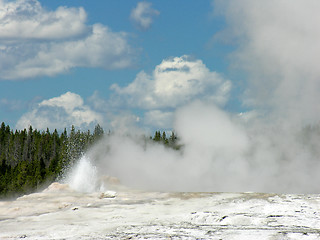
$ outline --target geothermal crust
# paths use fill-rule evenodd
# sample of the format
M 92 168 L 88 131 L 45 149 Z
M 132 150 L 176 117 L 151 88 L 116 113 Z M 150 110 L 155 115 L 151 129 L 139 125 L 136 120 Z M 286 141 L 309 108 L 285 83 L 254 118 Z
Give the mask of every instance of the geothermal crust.
M 200 193 L 194 192 L 186 193 L 150 192 L 131 190 L 110 191 L 90 193 L 80 193 L 73 190 L 66 184 L 54 183 L 42 192 L 26 195 L 13 201 L 0 201 L 0 239 L 131 239 L 316 239 L 320 238 L 320 195 L 271 194 L 255 193 Z

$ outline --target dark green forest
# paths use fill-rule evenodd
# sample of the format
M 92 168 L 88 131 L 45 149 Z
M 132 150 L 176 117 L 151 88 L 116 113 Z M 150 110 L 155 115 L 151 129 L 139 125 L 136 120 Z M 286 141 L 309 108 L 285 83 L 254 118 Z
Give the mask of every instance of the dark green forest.
M 80 158 L 82 154 L 103 136 L 107 136 L 113 133 L 109 133 L 105 134 L 103 129 L 100 125 L 96 125 L 93 132 L 89 130 L 85 132 L 76 129 L 72 126 L 69 134 L 66 129 L 60 134 L 56 129 L 52 132 L 48 128 L 45 132 L 34 129 L 30 125 L 29 129 L 19 130 L 14 130 L 4 123 L 2 123 L 0 129 L 0 197 L 15 197 L 33 192 L 41 189 L 59 178 L 67 168 Z M 154 137 L 144 138 L 148 141 L 156 142 L 175 149 L 181 148 L 177 143 L 177 138 L 173 132 L 169 138 L 165 132 L 156 131 Z

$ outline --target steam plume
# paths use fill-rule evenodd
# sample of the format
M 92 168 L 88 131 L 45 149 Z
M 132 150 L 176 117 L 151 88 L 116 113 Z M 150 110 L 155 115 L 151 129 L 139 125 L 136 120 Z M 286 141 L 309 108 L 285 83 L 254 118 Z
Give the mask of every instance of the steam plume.
M 319 193 L 319 181 L 320 131 L 318 125 L 320 114 L 320 72 L 318 67 L 320 46 L 320 28 L 314 25 L 319 22 L 319 13 L 315 10 L 320 8 L 320 1 L 283 1 L 217 0 L 214 5 L 217 12 L 224 15 L 228 25 L 226 30 L 218 35 L 221 40 L 236 40 L 237 48 L 231 55 L 233 68 L 246 76 L 246 89 L 243 95 L 243 104 L 253 110 L 242 114 L 228 113 L 211 103 L 196 101 L 176 110 L 174 128 L 177 132 L 184 147 L 181 151 L 176 151 L 157 145 L 116 134 L 101 141 L 88 155 L 95 162 L 99 175 L 108 174 L 117 177 L 126 185 L 152 190 L 197 191 L 240 191 L 314 193 Z
M 180 152 L 151 142 L 145 142 L 143 138 L 139 140 L 138 136 L 129 137 L 125 135 L 114 135 L 107 137 L 98 144 L 87 154 L 97 167 L 98 176 L 109 175 L 119 178 L 122 183 L 130 187 L 152 190 L 171 191 L 234 191 L 281 192 L 310 193 L 319 191 L 317 183 L 320 179 L 318 174 L 319 164 L 318 158 L 319 154 L 319 133 L 304 129 L 298 129 L 292 132 L 280 125 L 265 124 L 256 119 L 249 120 L 240 115 L 231 115 L 214 106 L 199 102 L 194 103 L 176 111 L 175 125 L 184 146 Z M 308 142 L 304 140 L 314 138 Z

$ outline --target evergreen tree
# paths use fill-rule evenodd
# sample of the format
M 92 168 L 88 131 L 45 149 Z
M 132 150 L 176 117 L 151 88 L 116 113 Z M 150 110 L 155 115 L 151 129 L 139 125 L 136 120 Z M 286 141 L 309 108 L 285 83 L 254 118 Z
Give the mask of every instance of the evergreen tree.
M 156 131 L 154 136 L 153 140 L 157 142 L 160 142 L 161 138 L 161 135 L 160 131 Z
M 104 131 L 102 127 L 98 124 L 97 124 L 94 129 L 94 131 L 93 136 L 94 140 L 98 140 L 104 135 Z
M 164 130 L 162 134 L 162 139 L 161 139 L 164 144 L 167 145 L 169 142 L 166 136 L 166 134 Z
M 9 126 L 2 122 L 0 126 L 0 196 L 16 195 L 15 196 L 37 190 L 42 184 L 52 182 L 67 168 L 71 165 L 93 144 L 104 136 L 104 131 L 98 123 L 93 132 L 88 131 L 84 132 L 77 130 L 72 125 L 69 136 L 66 128 L 60 135 L 56 129 L 51 133 L 48 128 L 44 131 L 39 131 L 31 126 L 27 129 L 12 131 Z M 177 145 L 176 136 L 173 131 L 169 139 L 167 137 L 166 132 L 156 131 L 154 137 L 150 137 L 153 141 L 178 150 L 181 146 Z M 149 140 L 144 137 L 146 147 Z

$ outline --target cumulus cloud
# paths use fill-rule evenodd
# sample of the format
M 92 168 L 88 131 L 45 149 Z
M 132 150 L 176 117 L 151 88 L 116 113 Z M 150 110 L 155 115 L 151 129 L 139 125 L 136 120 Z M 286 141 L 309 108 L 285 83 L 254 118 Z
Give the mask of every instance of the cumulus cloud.
M 19 0 L 10 2 L 6 1 L 1 1 L 0 6 L 0 38 L 3 40 L 8 40 L 17 41 L 27 39 L 36 39 L 40 40 L 73 38 L 83 34 L 89 30 L 85 23 L 87 18 L 85 10 L 82 8 L 72 8 L 60 7 L 55 11 L 46 11 L 37 0 Z
M 153 19 L 154 17 L 159 15 L 161 13 L 160 12 L 152 8 L 152 4 L 148 2 L 138 2 L 137 6 L 131 12 L 130 18 L 137 27 L 142 30 L 146 30 L 150 28 L 153 22 Z
M 98 123 L 102 123 L 102 116 L 98 113 L 92 110 L 89 106 L 85 105 L 83 99 L 77 94 L 70 92 L 68 92 L 58 97 L 56 97 L 46 100 L 44 100 L 38 104 L 30 111 L 23 115 L 18 121 L 16 127 L 17 129 L 21 129 L 26 128 L 31 125 L 35 128 L 40 129 L 46 129 L 46 128 L 62 130 L 66 127 L 73 125 L 79 128 L 89 128 L 93 126 Z
M 216 0 L 215 5 L 216 11 L 221 13 L 226 17 L 227 29 L 218 35 L 224 39 L 233 40 L 239 45 L 231 56 L 233 67 L 244 70 L 248 75 L 247 86 L 244 99 L 247 105 L 267 111 L 276 118 L 291 118 L 291 122 L 295 120 L 302 123 L 318 121 L 320 114 L 319 98 L 320 80 L 320 69 L 318 65 L 320 58 L 320 30 L 317 24 L 320 20 L 320 16 L 317 11 L 320 7 L 320 2 L 315 0 L 293 2 L 289 0 L 280 1 L 274 0 L 269 1 L 233 0 Z
M 210 71 L 201 60 L 193 60 L 187 55 L 180 57 L 176 57 L 163 60 L 161 64 L 157 65 L 154 70 L 150 75 L 143 71 L 139 73 L 134 81 L 126 87 L 122 88 L 115 84 L 111 88 L 123 99 L 132 106 L 138 107 L 146 109 L 175 108 L 193 100 L 199 98 L 222 105 L 227 101 L 231 86 L 231 82 L 225 79 L 219 73 Z
M 149 111 L 145 115 L 145 123 L 162 128 L 166 123 L 168 128 L 172 127 L 173 112 L 176 108 L 189 103 L 197 99 L 223 106 L 227 102 L 231 87 L 231 82 L 223 78 L 219 73 L 209 70 L 201 60 L 197 59 L 193 59 L 189 56 L 184 56 L 165 59 L 159 65 L 158 64 L 150 75 L 143 71 L 138 73 L 134 81 L 127 86 L 122 88 L 115 84 L 110 87 L 116 92 L 112 99 L 113 104 L 127 105 Z M 157 121 L 154 120 L 158 117 Z
M 100 24 L 86 25 L 86 11 L 82 8 L 74 8 L 60 7 L 54 11 L 46 11 L 37 0 L 20 0 L 13 2 L 0 1 L 0 63 L 1 79 L 20 79 L 41 76 L 50 76 L 65 72 L 74 67 L 98 67 L 108 69 L 116 69 L 129 67 L 132 63 L 134 56 L 134 51 L 129 45 L 126 33 L 112 31 L 106 26 Z
M 154 126 L 158 128 L 164 129 L 168 129 L 173 125 L 174 113 L 169 111 L 153 110 L 149 111 L 144 114 L 144 124 L 148 126 Z

